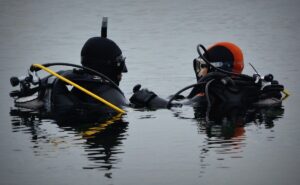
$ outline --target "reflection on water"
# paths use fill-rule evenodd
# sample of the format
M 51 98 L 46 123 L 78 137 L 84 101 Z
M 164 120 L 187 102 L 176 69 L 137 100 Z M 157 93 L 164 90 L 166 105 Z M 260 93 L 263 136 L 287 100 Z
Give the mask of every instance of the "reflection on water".
M 70 147 L 77 146 L 83 147 L 86 156 L 88 160 L 92 161 L 91 165 L 81 167 L 84 169 L 93 169 L 108 170 L 116 168 L 115 164 L 119 162 L 118 155 L 119 154 L 124 152 L 121 150 L 122 142 L 126 137 L 126 131 L 128 126 L 128 122 L 123 121 L 121 115 L 114 115 L 116 116 L 102 118 L 92 122 L 76 122 L 75 119 L 67 121 L 66 119 L 62 120 L 49 120 L 43 117 L 42 115 L 35 112 L 16 109 L 11 111 L 12 119 L 13 132 L 21 132 L 31 135 L 31 142 L 33 143 L 32 150 L 36 156 L 40 156 L 51 157 L 58 150 L 70 149 Z M 57 127 L 58 132 L 51 132 L 53 127 Z M 109 177 L 109 174 L 104 174 L 108 177 Z
M 104 176 L 107 178 L 112 178 L 112 169 L 119 169 L 121 159 L 120 154 L 124 153 L 123 148 L 123 142 L 127 137 L 128 122 L 124 121 L 121 115 L 110 116 L 93 122 L 76 122 L 76 120 L 50 120 L 40 114 L 12 109 L 11 114 L 12 118 L 13 132 L 22 132 L 31 136 L 32 148 L 34 155 L 48 158 L 55 157 L 58 151 L 67 150 L 79 147 L 83 149 L 83 156 L 91 162 L 82 164 L 81 169 L 88 170 L 100 170 L 105 172 Z M 198 151 L 199 159 L 199 177 L 203 177 L 213 164 L 219 169 L 227 169 L 231 167 L 226 161 L 231 160 L 241 160 L 244 156 L 244 150 L 249 143 L 247 140 L 247 128 L 254 127 L 259 128 L 272 129 L 276 120 L 283 117 L 284 111 L 284 107 L 258 108 L 228 107 L 221 109 L 212 109 L 194 108 L 194 117 L 192 118 L 196 123 L 198 134 L 205 139 L 200 142 Z M 181 119 L 192 119 L 182 116 L 181 112 L 174 112 L 174 117 Z M 148 111 L 145 116 L 140 119 L 153 119 L 152 116 L 148 116 Z M 211 162 L 212 158 L 215 162 Z
M 246 127 L 253 125 L 259 127 L 263 125 L 266 129 L 274 128 L 274 121 L 283 116 L 284 110 L 282 107 L 265 108 L 261 108 L 243 109 L 242 107 L 238 107 L 229 111 L 224 110 L 215 112 L 214 111 L 208 112 L 205 119 L 202 117 L 197 115 L 197 111 L 195 111 L 195 116 L 198 121 L 199 133 L 206 133 L 207 137 L 202 146 L 200 155 L 201 161 L 201 167 L 203 171 L 207 165 L 205 162 L 205 158 L 212 152 L 218 155 L 217 160 L 224 160 L 229 157 L 229 158 L 236 159 L 243 158 L 243 150 L 249 141 L 247 141 L 246 131 Z M 218 168 L 229 168 L 229 166 L 220 165 Z
M 248 109 L 241 107 L 235 107 L 234 109 L 226 110 L 228 109 L 216 110 L 210 110 L 206 112 L 198 108 L 195 108 L 195 117 L 199 124 L 199 130 L 203 132 L 204 129 L 209 138 L 217 136 L 217 137 L 221 137 L 225 139 L 229 139 L 233 137 L 241 135 L 239 132 L 239 129 L 251 124 L 254 124 L 258 126 L 264 125 L 268 129 L 274 127 L 274 121 L 279 119 L 283 117 L 284 109 L 281 105 L 280 107 L 258 108 L 248 108 Z M 219 132 L 213 131 L 218 127 Z
M 228 158 L 233 159 L 238 159 L 243 158 L 243 150 L 249 142 L 246 134 L 247 127 L 251 127 L 253 126 L 259 128 L 271 129 L 275 126 L 273 122 L 283 117 L 284 113 L 284 109 L 282 106 L 278 107 L 260 108 L 253 108 L 222 106 L 220 107 L 215 107 L 208 110 L 204 109 L 201 107 L 194 108 L 194 118 L 197 124 L 198 132 L 201 135 L 205 134 L 206 136 L 200 147 L 200 161 L 201 173 L 200 178 L 205 172 L 207 167 L 211 165 L 211 162 L 206 161 L 206 158 L 211 158 L 212 155 L 217 156 L 214 160 L 223 161 Z M 188 119 L 187 117 L 181 116 L 181 112 L 175 112 L 173 116 L 183 119 Z M 217 168 L 229 168 L 229 166 L 225 166 L 221 163 Z

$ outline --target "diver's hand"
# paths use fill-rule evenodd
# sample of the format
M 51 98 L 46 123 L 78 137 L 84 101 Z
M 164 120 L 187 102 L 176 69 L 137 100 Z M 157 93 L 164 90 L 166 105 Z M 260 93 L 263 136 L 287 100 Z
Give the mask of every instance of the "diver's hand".
M 135 107 L 147 107 L 149 106 L 149 102 L 154 99 L 154 98 L 158 96 L 153 92 L 148 90 L 149 89 L 141 89 L 141 85 L 140 84 L 136 84 L 133 89 L 133 93 L 134 93 L 129 100 L 134 106 Z

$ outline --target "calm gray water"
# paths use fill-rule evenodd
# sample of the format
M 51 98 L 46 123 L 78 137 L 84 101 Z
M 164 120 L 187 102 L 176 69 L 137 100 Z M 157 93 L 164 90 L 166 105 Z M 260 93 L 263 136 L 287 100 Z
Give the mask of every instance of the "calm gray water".
M 182 184 L 191 185 L 198 184 L 263 185 L 299 184 L 300 147 L 299 140 L 300 125 L 299 120 L 300 93 L 299 89 L 300 7 L 299 0 L 229 0 L 225 1 L 219 0 L 202 1 L 198 0 L 161 0 L 157 1 L 141 0 L 108 1 L 110 0 L 81 1 L 77 0 L 65 1 L 0 0 L 0 72 L 2 81 L 0 88 L 1 115 L 0 128 L 0 184 L 6 185 L 101 184 L 113 185 L 120 184 L 127 185 L 138 184 Z M 241 127 L 233 128 L 229 125 L 206 127 L 202 120 L 195 117 L 193 108 L 185 107 L 171 110 L 141 111 L 128 108 L 126 116 L 102 123 L 76 126 L 58 123 L 52 120 L 11 116 L 10 111 L 13 107 L 13 101 L 8 95 L 12 88 L 9 83 L 9 78 L 13 75 L 24 75 L 31 63 L 64 62 L 80 64 L 80 51 L 83 44 L 89 37 L 100 34 L 100 21 L 103 16 L 109 16 L 109 29 L 108 36 L 119 44 L 127 58 L 128 73 L 124 75 L 121 86 L 127 97 L 131 96 L 132 87 L 138 82 L 165 98 L 183 87 L 195 82 L 192 66 L 192 59 L 197 56 L 195 48 L 198 42 L 208 46 L 219 41 L 231 41 L 240 46 L 244 52 L 245 63 L 251 62 L 261 74 L 273 73 L 276 79 L 285 85 L 291 94 L 279 110 L 263 110 L 253 119 Z M 251 75 L 253 71 L 247 64 L 243 72 Z M 95 132 L 93 136 L 86 136 L 91 132 Z

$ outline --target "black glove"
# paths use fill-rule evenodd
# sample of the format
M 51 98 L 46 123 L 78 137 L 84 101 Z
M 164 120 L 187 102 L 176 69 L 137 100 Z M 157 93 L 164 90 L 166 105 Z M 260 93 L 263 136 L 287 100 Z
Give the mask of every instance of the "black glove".
M 135 86 L 134 85 L 133 91 L 134 93 L 129 100 L 130 100 L 131 103 L 134 104 L 135 107 L 149 107 L 149 102 L 154 99 L 154 98 L 158 96 L 153 92 L 148 90 L 149 89 L 141 89 L 140 91 L 141 85 L 139 84 Z

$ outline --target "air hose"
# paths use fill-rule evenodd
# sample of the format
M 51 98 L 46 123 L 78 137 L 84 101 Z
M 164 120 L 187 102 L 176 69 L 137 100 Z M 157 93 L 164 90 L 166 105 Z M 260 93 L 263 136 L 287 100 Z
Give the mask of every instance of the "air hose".
M 124 94 L 117 84 L 114 83 L 110 78 L 105 75 L 90 68 L 74 64 L 66 63 L 48 63 L 44 64 L 40 64 L 45 67 L 56 66 L 67 66 L 79 68 L 94 74 L 95 75 L 99 76 L 103 78 L 109 82 L 112 86 L 124 95 Z M 42 69 L 35 67 L 37 66 L 32 65 L 30 69 L 30 71 L 38 71 Z
M 201 82 L 199 83 L 198 83 L 187 86 L 180 90 L 176 93 L 175 93 L 173 97 L 168 101 L 167 106 L 168 109 L 171 108 L 171 102 L 181 93 L 193 87 L 199 86 L 204 84 L 207 82 Z

